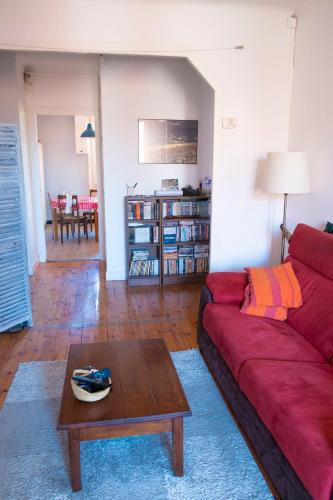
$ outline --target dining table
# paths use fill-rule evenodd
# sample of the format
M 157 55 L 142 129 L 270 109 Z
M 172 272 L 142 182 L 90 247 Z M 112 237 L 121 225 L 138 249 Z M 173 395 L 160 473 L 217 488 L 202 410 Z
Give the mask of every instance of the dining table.
M 97 197 L 85 196 L 78 196 L 78 203 L 79 209 L 83 211 L 86 210 L 94 211 L 95 238 L 96 242 L 100 241 L 99 240 L 98 221 L 98 201 Z M 62 202 L 57 199 L 51 199 L 52 213 L 52 220 L 54 231 L 54 239 L 58 241 L 58 235 L 57 210 L 60 208 L 58 204 L 62 203 L 62 208 L 65 206 L 66 202 L 64 199 Z

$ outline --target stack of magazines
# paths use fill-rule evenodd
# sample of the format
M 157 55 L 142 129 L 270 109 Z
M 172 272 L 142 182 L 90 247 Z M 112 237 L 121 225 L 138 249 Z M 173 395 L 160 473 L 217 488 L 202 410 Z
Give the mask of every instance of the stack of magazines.
M 197 244 L 199 245 L 194 245 L 194 257 L 196 258 L 200 258 L 204 257 L 208 258 L 209 252 L 209 245 L 201 244 Z
M 189 257 L 193 258 L 194 252 L 193 246 L 189 245 L 185 245 L 187 246 L 179 246 L 178 251 L 178 256 L 181 257 Z
M 158 258 L 149 256 L 149 249 L 144 248 L 133 250 L 131 258 L 129 275 L 130 277 L 137 276 L 159 276 L 159 262 Z
M 177 259 L 178 255 L 177 248 L 177 246 L 170 246 L 164 248 L 163 253 L 164 260 L 168 260 Z

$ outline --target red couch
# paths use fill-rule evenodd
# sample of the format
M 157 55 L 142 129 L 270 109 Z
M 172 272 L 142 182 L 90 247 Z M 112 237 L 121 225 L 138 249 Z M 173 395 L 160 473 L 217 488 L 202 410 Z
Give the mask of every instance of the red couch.
M 247 281 L 245 273 L 209 273 L 201 298 L 198 329 L 198 344 L 204 358 L 280 496 L 284 498 L 312 498 L 323 500 L 332 498 L 333 488 L 333 250 L 333 236 L 300 223 L 291 238 L 287 260 L 291 261 L 302 290 L 303 304 L 301 308 L 289 310 L 286 322 L 250 316 L 240 313 L 240 306 L 244 298 L 244 291 Z

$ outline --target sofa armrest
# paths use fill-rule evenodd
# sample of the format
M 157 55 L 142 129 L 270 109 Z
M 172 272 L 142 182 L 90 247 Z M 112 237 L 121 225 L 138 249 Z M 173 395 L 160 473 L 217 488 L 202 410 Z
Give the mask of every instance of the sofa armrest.
M 197 331 L 197 335 L 198 345 L 200 337 L 203 326 L 202 322 L 204 309 L 207 304 L 212 303 L 213 303 L 213 297 L 208 287 L 204 285 L 201 291 L 198 316 Z
M 210 273 L 206 279 L 206 285 L 211 292 L 214 303 L 241 305 L 244 300 L 245 289 L 248 283 L 248 279 L 246 273 L 242 272 L 217 272 L 215 273 Z

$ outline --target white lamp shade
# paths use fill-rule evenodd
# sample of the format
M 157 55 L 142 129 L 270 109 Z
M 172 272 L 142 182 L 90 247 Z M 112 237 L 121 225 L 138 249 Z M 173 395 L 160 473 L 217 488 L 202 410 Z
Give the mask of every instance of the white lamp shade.
M 302 152 L 275 152 L 271 153 L 268 153 L 266 169 L 264 181 L 264 191 L 270 193 L 305 193 L 309 192 L 309 178 L 308 174 L 306 154 Z

